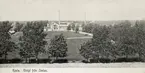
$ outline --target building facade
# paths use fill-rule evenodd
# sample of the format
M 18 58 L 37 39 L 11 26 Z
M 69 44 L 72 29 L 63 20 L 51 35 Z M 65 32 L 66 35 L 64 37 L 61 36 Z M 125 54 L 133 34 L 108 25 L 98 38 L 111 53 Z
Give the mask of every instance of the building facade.
M 47 25 L 48 26 L 44 27 L 44 31 L 67 31 L 67 27 L 68 27 L 70 23 L 68 22 L 64 22 L 56 23 L 58 22 L 54 22 L 50 23 L 47 23 Z

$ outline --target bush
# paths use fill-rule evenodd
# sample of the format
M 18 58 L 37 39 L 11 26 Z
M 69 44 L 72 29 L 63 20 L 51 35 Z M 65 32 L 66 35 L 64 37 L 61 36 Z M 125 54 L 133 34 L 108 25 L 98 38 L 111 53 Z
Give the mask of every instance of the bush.
M 144 62 L 144 60 L 140 58 L 129 58 L 121 57 L 123 58 L 119 57 L 121 58 L 113 59 L 113 60 L 108 58 L 104 58 L 94 59 L 90 59 L 90 63 L 104 63 L 117 62 Z M 81 62 L 86 63 L 84 61 Z
M 0 64 L 8 63 L 8 60 L 2 59 L 0 59 Z
M 30 58 L 29 63 L 37 63 L 36 59 L 31 59 Z
M 84 63 L 90 63 L 88 61 L 84 60 L 81 61 Z
M 97 59 L 90 59 L 90 63 L 110 63 L 112 60 L 108 58 L 101 58 Z
M 68 63 L 68 60 L 66 59 L 58 59 L 56 60 L 55 60 L 51 63 Z
M 118 58 L 113 62 L 142 62 L 144 61 L 140 58 L 128 58 L 122 57 L 124 58 Z
M 99 63 L 98 59 L 90 59 L 90 63 Z
M 100 57 L 99 62 L 104 63 L 110 63 L 111 61 L 111 59 L 105 58 L 101 58 Z
M 39 61 L 38 59 L 39 63 L 50 63 L 51 61 L 51 59 L 39 59 Z
M 14 59 L 9 60 L 9 63 L 22 63 L 23 60 L 18 58 L 14 58 Z

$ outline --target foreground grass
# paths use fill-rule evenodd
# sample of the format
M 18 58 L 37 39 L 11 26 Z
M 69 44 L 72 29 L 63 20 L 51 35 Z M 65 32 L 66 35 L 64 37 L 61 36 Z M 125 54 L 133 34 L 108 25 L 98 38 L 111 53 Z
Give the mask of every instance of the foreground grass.
M 89 64 L 81 63 L 69 63 L 57 64 L 59 63 L 51 64 L 0 64 L 0 68 L 69 68 L 70 66 L 70 68 L 74 67 L 83 68 L 145 68 L 145 63 L 139 62 L 134 62 L 130 63 L 93 63 L 91 64 L 87 63 Z

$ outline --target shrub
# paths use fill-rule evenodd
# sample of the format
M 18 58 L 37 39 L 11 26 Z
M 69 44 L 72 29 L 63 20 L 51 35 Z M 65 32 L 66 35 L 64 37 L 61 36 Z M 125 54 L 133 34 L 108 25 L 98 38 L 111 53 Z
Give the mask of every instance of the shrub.
M 8 60 L 2 59 L 0 59 L 0 64 L 8 63 Z
M 142 62 L 142 59 L 138 58 L 128 58 L 122 57 L 124 58 L 118 58 L 113 62 Z
M 84 63 L 90 63 L 88 61 L 84 60 L 81 61 Z
M 90 63 L 108 63 L 112 62 L 112 59 L 106 58 L 99 58 L 97 59 L 90 59 Z
M 68 63 L 68 60 L 66 59 L 58 59 L 56 60 L 55 60 L 51 63 Z
M 39 61 L 38 59 L 39 63 L 50 63 L 51 61 L 51 59 L 39 59 Z
M 35 60 L 37 59 L 31 59 L 30 58 L 29 63 L 36 63 L 39 62 Z
M 9 63 L 22 63 L 23 60 L 18 58 L 14 58 L 14 59 L 9 60 Z

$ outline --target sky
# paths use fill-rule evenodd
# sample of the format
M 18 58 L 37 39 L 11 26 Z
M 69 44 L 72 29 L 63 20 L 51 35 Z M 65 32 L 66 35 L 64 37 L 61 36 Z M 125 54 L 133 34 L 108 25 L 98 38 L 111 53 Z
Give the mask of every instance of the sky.
M 35 20 L 57 20 L 59 19 L 59 15 L 58 11 L 60 11 L 60 20 L 99 20 L 132 20 L 145 19 L 145 0 L 0 0 L 0 20 L 12 20 L 16 21 Z

